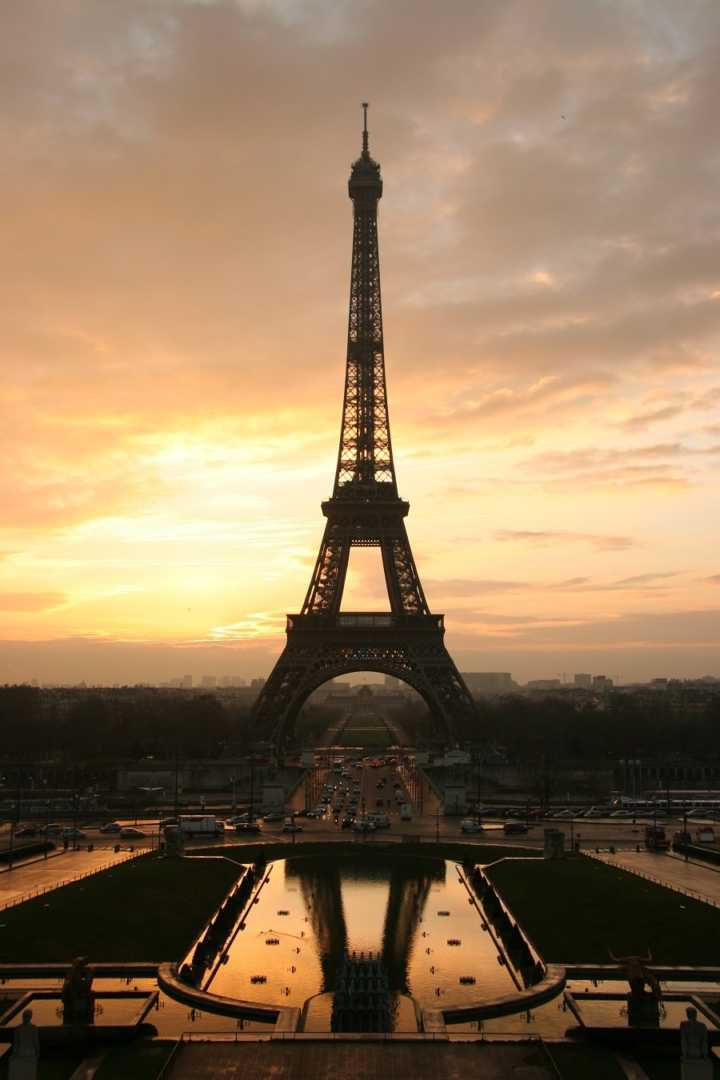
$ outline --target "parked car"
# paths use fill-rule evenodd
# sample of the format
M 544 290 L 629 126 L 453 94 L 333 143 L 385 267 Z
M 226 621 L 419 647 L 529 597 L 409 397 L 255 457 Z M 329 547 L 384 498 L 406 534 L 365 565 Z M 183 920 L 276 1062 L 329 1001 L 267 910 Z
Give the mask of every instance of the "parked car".
M 518 821 L 507 821 L 504 825 L 504 835 L 524 835 L 529 831 L 528 826 Z
M 24 837 L 28 838 L 35 837 L 37 833 L 37 829 L 33 826 L 22 826 L 22 827 L 15 829 L 14 837 Z
M 473 819 L 463 819 L 461 822 L 461 831 L 464 833 L 478 833 L 483 831 L 482 825 L 477 821 Z
M 341 829 L 353 828 L 354 818 L 349 815 L 345 815 L 341 821 Z
M 294 822 L 290 821 L 285 821 L 282 828 L 282 833 L 297 833 L 303 831 L 303 827 Z
M 43 827 L 41 831 L 47 836 L 59 836 L 62 832 L 63 826 L 58 823 L 50 823 Z
M 374 823 L 365 819 L 356 819 L 352 825 L 353 831 L 362 832 L 370 832 L 375 831 L 376 827 Z
M 120 833 L 120 837 L 124 839 L 134 839 L 143 838 L 147 835 L 141 830 L 134 827 L 123 827 Z
M 280 812 L 274 811 L 269 811 L 263 815 L 264 822 L 276 822 L 284 820 L 284 815 Z
M 78 828 L 70 827 L 63 827 L 61 834 L 62 839 L 75 839 L 80 840 L 87 839 L 87 834 Z
M 117 822 L 110 822 L 105 824 L 100 827 L 99 831 L 104 834 L 120 833 L 122 830 L 122 826 Z
M 260 824 L 256 821 L 247 821 L 245 822 L 238 822 L 235 826 L 236 833 L 241 834 L 256 834 L 261 831 Z

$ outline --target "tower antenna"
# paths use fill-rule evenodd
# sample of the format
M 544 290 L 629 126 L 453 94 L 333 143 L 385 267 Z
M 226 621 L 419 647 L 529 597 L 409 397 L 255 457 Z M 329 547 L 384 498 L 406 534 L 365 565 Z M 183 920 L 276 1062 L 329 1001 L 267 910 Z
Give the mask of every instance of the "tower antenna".
M 368 139 L 367 118 L 368 102 L 362 102 L 363 114 L 363 153 L 368 155 L 369 151 Z

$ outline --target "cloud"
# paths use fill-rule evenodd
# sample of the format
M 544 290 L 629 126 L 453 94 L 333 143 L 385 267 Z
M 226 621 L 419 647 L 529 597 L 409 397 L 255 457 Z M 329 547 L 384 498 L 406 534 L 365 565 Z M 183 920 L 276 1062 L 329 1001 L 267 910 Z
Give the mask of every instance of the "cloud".
M 427 582 L 427 587 L 440 597 L 464 597 L 471 599 L 478 595 L 521 591 L 529 594 L 538 593 L 579 592 L 583 593 L 598 592 L 635 592 L 650 591 L 654 593 L 665 588 L 671 579 L 679 577 L 681 571 L 668 571 L 664 572 L 650 572 L 615 580 L 600 582 L 584 576 L 576 576 L 568 579 L 541 581 L 519 581 L 496 579 L 434 579 Z
M 720 645 L 720 610 L 716 609 L 680 610 L 666 612 L 629 612 L 610 618 L 589 617 L 542 625 L 533 623 L 512 633 L 513 646 L 561 649 L 569 653 L 591 647 L 615 650 L 624 648 L 689 649 L 700 646 L 713 647 Z M 498 638 L 504 645 L 508 645 L 508 631 L 504 628 Z
M 635 545 L 635 541 L 631 537 L 564 531 L 520 530 L 498 530 L 493 533 L 494 539 L 501 542 L 517 542 L 540 546 L 563 545 L 567 543 L 586 543 L 601 551 L 616 551 L 625 550 Z
M 66 601 L 65 595 L 59 592 L 48 592 L 40 593 L 0 592 L 0 610 L 18 612 L 42 612 L 58 607 Z
M 662 407 L 629 417 L 622 421 L 618 422 L 618 426 L 626 430 L 631 431 L 643 430 L 651 425 L 665 420 L 672 419 L 681 414 L 684 410 L 683 406 L 679 405 L 667 405 Z
M 715 574 L 714 551 L 689 525 L 693 515 L 713 516 L 716 505 L 714 427 L 720 321 L 717 200 L 720 162 L 710 143 L 720 91 L 720 15 L 714 3 L 512 0 L 505 4 L 312 0 L 125 0 L 26 1 L 7 7 L 0 49 L 4 157 L 0 193 L 6 214 L 0 445 L 3 546 L 19 554 L 2 562 L 0 589 L 31 595 L 46 589 L 103 596 L 138 579 L 163 579 L 153 623 L 175 633 L 175 601 L 193 574 L 210 608 L 204 625 L 236 642 L 305 586 L 310 533 L 332 477 L 342 388 L 351 220 L 346 171 L 359 150 L 359 102 L 372 84 L 371 146 L 382 163 L 385 187 L 380 210 L 383 298 L 395 452 L 408 452 L 408 485 L 431 501 L 435 534 L 507 499 L 507 521 L 570 522 L 569 530 L 504 531 L 532 548 L 557 544 L 569 567 L 583 544 L 593 549 L 593 578 L 560 579 L 558 567 L 487 570 L 478 594 L 614 589 L 619 610 L 634 590 L 671 590 L 671 578 L 621 586 L 638 575 L 629 535 L 642 537 L 643 566 L 692 565 L 699 603 L 703 577 Z M 53 633 L 108 633 L 109 610 L 99 605 L 54 624 Z M 446 554 L 432 562 L 432 575 L 462 596 L 469 568 Z M 140 604 L 113 633 L 148 634 Z M 636 435 L 662 423 L 663 442 L 636 447 Z M 543 499 L 542 517 L 530 516 L 528 494 Z M 40 614 L 31 632 L 41 639 L 48 620 Z M 499 517 L 471 521 L 476 534 Z

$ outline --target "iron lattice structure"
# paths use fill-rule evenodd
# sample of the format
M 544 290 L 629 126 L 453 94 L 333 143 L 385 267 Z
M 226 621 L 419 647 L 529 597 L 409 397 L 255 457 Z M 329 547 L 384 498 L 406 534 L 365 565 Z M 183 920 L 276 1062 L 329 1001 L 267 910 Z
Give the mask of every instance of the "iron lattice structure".
M 475 715 L 475 704 L 444 644 L 444 616 L 430 613 L 404 526 L 409 504 L 398 495 L 392 449 L 387 403 L 377 225 L 377 207 L 383 188 L 379 165 L 369 155 L 366 105 L 362 152 L 352 168 L 348 186 L 354 214 L 346 373 L 340 442 L 332 497 L 321 504 L 326 523 L 318 557 L 301 612 L 287 616 L 287 643 L 254 707 L 258 724 L 279 742 L 284 742 L 304 701 L 319 685 L 336 676 L 368 669 L 394 676 L 411 685 L 426 701 L 441 733 L 452 738 L 456 718 Z M 351 548 L 361 546 L 380 547 L 390 612 L 345 613 L 340 610 Z

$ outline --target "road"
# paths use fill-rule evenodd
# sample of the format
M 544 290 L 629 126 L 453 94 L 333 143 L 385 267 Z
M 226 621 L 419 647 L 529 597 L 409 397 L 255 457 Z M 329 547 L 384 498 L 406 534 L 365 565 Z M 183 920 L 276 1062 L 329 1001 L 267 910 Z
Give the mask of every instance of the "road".
M 349 785 L 351 794 L 353 782 L 359 783 L 357 813 L 385 810 L 390 819 L 390 834 L 416 837 L 461 838 L 460 818 L 442 815 L 441 800 L 423 773 L 403 768 L 400 772 L 390 765 L 375 768 L 368 763 L 361 768 L 352 770 Z M 532 847 L 542 847 L 545 827 L 559 828 L 564 834 L 568 848 L 579 841 L 581 849 L 629 851 L 643 849 L 645 826 L 651 818 L 578 818 L 572 819 L 545 819 L 532 824 L 527 835 L 512 838 L 511 842 Z M 326 783 L 339 784 L 342 778 L 329 769 L 310 770 L 289 801 L 285 813 L 300 813 L 318 806 Z M 348 809 L 349 797 L 336 815 L 331 809 L 320 819 L 298 818 L 303 834 L 322 839 L 341 832 L 341 820 Z M 135 825 L 145 836 L 121 839 L 122 846 L 157 846 L 159 821 L 154 817 L 119 819 L 122 825 Z M 117 842 L 115 835 L 100 833 L 98 821 L 83 817 L 78 820 L 86 838 L 77 841 L 81 845 L 93 844 L 108 849 Z M 477 837 L 488 843 L 508 843 L 503 831 L 504 813 L 488 811 L 482 818 L 484 831 Z M 394 797 L 394 784 L 402 783 L 408 799 L 414 804 L 412 821 L 401 820 Z M 282 835 L 283 821 L 261 823 L 262 834 L 272 838 Z M 662 820 L 670 835 L 682 826 L 682 819 Z M 0 828 L 0 847 L 8 842 L 9 828 L 7 823 Z M 226 842 L 237 843 L 240 838 L 232 829 L 227 829 Z M 693 832 L 702 820 L 694 819 L 687 824 Z M 245 837 L 249 842 L 256 838 L 249 834 Z M 332 792 L 333 802 L 338 793 Z

